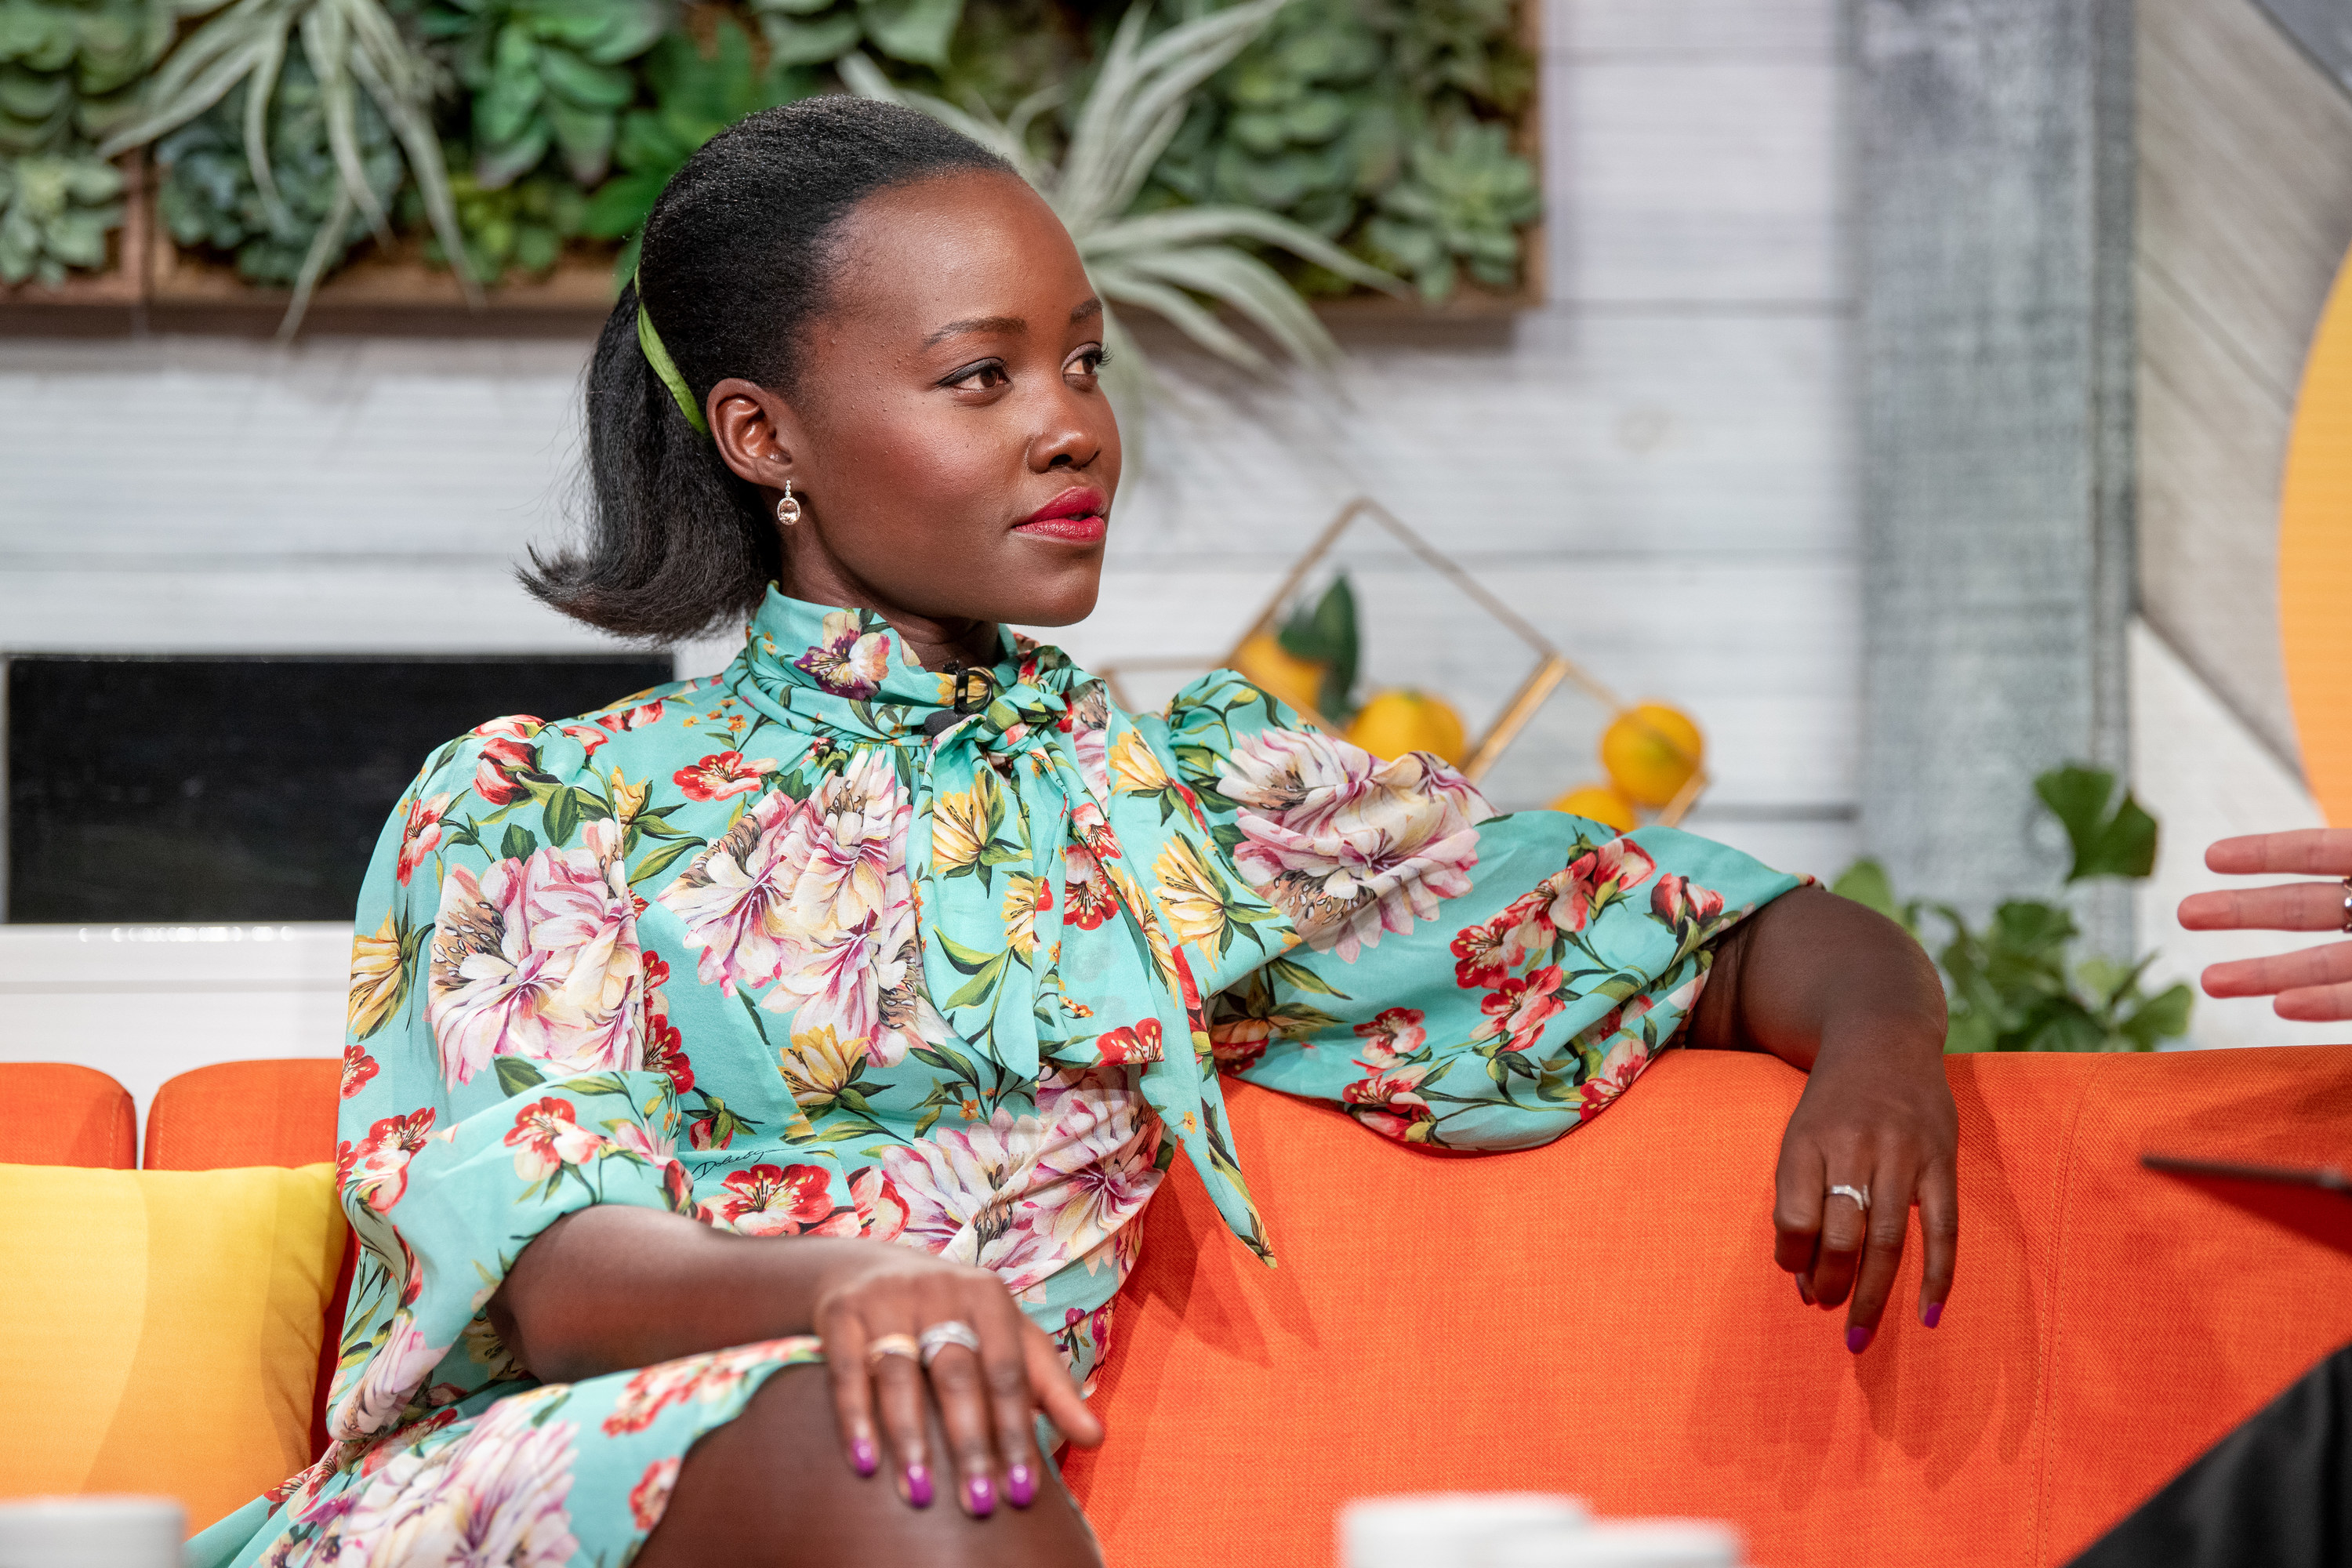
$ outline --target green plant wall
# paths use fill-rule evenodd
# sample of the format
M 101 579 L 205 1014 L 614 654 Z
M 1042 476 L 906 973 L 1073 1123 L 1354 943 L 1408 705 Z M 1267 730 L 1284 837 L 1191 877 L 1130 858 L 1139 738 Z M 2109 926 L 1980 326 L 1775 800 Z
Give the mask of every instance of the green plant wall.
M 373 207 L 389 215 L 392 244 L 446 267 L 425 191 L 446 190 L 471 274 L 484 283 L 546 271 L 566 256 L 614 255 L 625 274 L 635 232 L 667 175 L 718 129 L 759 108 L 842 87 L 838 70 L 853 52 L 875 62 L 896 86 L 1004 116 L 1042 89 L 1077 103 L 1126 5 L 1093 0 L 757 0 L 678 6 L 670 0 L 385 0 L 380 10 L 433 82 L 434 147 L 347 90 L 322 92 L 310 48 L 344 47 L 306 23 L 270 71 L 257 68 L 152 141 L 163 222 L 179 245 L 230 263 L 253 283 L 288 287 L 314 261 L 331 272 L 370 251 Z M 1144 189 L 1142 208 L 1239 204 L 1288 217 L 1441 302 L 1469 283 L 1506 292 L 1519 285 L 1520 229 L 1540 215 L 1535 172 L 1512 148 L 1535 79 L 1512 0 L 1295 0 L 1243 54 L 1202 86 Z M 121 222 L 121 179 L 94 149 L 152 104 L 138 95 L 182 41 L 228 12 L 222 0 L 0 0 L 0 280 L 56 279 L 104 264 L 106 231 Z M 1360 286 L 1339 274 L 1269 249 L 1265 257 L 1307 295 L 1343 295 Z M 1144 0 L 1160 27 L 1224 7 L 1201 0 Z M 1031 121 L 1036 153 L 1050 160 L 1069 129 L 1056 108 Z M 280 8 L 331 10 L 334 0 L 277 0 Z

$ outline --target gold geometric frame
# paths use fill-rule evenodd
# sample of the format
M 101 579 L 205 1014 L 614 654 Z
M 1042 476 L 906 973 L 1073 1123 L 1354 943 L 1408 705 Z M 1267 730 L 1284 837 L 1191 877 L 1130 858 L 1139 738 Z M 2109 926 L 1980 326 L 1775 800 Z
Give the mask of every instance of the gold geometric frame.
M 1265 605 L 1221 658 L 1160 657 L 1131 659 L 1098 670 L 1120 707 L 1131 709 L 1118 680 L 1120 671 L 1234 668 L 1242 647 L 1276 623 L 1292 595 L 1354 523 L 1368 517 L 1421 560 L 1477 603 L 1529 648 L 1538 663 L 1486 732 L 1477 738 L 1459 771 L 1474 783 L 1491 768 L 1563 680 L 1577 685 L 1614 716 L 1630 707 L 1614 691 L 1579 667 L 1468 572 L 1430 544 L 1381 502 L 1360 495 L 1346 504 L 1297 561 Z M 1658 820 L 1670 826 L 1679 822 L 1706 786 L 1708 777 L 1702 766 L 1660 813 Z M 1300 715 L 1332 734 L 1344 729 L 1308 707 Z

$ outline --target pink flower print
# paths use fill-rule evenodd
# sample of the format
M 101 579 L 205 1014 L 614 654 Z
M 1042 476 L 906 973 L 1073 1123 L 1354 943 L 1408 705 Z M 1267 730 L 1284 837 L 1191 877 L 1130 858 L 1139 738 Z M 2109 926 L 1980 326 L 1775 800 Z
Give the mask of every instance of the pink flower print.
M 693 765 L 677 770 L 672 778 L 690 799 L 700 802 L 723 800 L 761 788 L 765 775 L 776 771 L 777 763 L 770 758 L 746 759 L 738 752 L 731 750 L 705 756 Z
M 1696 885 L 1680 875 L 1668 873 L 1662 876 L 1652 896 L 1652 910 L 1656 918 L 1672 925 L 1704 923 L 1720 914 L 1726 902 L 1720 892 Z
M 599 1133 L 578 1126 L 570 1102 L 549 1096 L 521 1110 L 503 1142 L 516 1150 L 514 1163 L 518 1177 L 531 1184 L 542 1181 L 565 1167 L 587 1163 L 610 1145 L 608 1140 Z
M 1472 1036 L 1474 1042 L 1500 1037 L 1506 1042 L 1497 1049 L 1506 1052 L 1524 1051 L 1536 1044 L 1546 1023 L 1565 1007 L 1559 994 L 1564 984 L 1563 971 L 1557 965 L 1538 969 L 1521 978 L 1507 979 L 1482 1000 L 1482 1009 L 1487 1016 Z
M 1274 1035 L 1274 1020 L 1259 1016 L 1237 1016 L 1214 1021 L 1210 1029 L 1213 1057 L 1221 1071 L 1240 1072 L 1253 1064 L 1264 1055 Z
M 398 884 L 406 885 L 416 868 L 436 848 L 443 836 L 443 819 L 454 796 L 447 792 L 427 797 L 420 796 L 410 801 L 396 860 L 395 876 Z
M 353 1492 L 350 1505 L 312 1542 L 312 1562 L 498 1564 L 502 1568 L 562 1568 L 579 1551 L 568 1510 L 578 1432 L 574 1423 L 540 1419 L 541 1397 L 525 1394 L 497 1404 L 464 1435 L 444 1445 L 405 1447 Z
M 1546 882 L 1558 889 L 1546 917 L 1558 928 L 1573 932 L 1581 931 L 1614 901 L 1649 879 L 1655 869 L 1654 862 L 1639 845 L 1622 837 L 1593 847 Z
M 1362 1124 L 1383 1136 L 1402 1142 L 1426 1142 L 1433 1128 L 1433 1112 L 1417 1089 L 1431 1069 L 1429 1063 L 1376 1072 L 1366 1079 L 1343 1087 L 1341 1106 Z
M 1425 1015 L 1421 1009 L 1393 1008 L 1381 1012 L 1371 1022 L 1356 1026 L 1353 1032 L 1365 1041 L 1363 1065 L 1376 1069 L 1389 1068 L 1421 1049 L 1426 1041 Z
M 394 1426 L 429 1374 L 449 1351 L 449 1345 L 431 1343 L 417 1328 L 409 1310 L 404 1306 L 394 1313 L 385 1342 L 359 1369 L 347 1386 L 338 1386 L 336 1402 L 328 1423 L 331 1436 L 342 1439 L 362 1438 Z
M 793 661 L 795 667 L 812 675 L 824 689 L 852 699 L 870 698 L 878 692 L 889 668 L 890 643 L 888 633 L 861 632 L 856 614 L 847 611 L 833 611 L 824 616 L 821 630 L 821 641 Z
M 939 1131 L 905 1147 L 891 1147 L 883 1153 L 884 1168 L 907 1205 L 908 1215 L 901 1239 L 949 1258 L 992 1269 L 1016 1293 L 1049 1276 L 1065 1260 L 1041 1246 L 1036 1235 L 1018 1224 L 1017 1200 L 1032 1181 L 1045 1131 L 1037 1119 L 999 1110 L 990 1121 L 964 1129 Z
M 1316 952 L 1335 951 L 1349 963 L 1385 931 L 1403 934 L 1438 915 L 1440 900 L 1469 890 L 1468 870 L 1476 864 L 1477 824 L 1494 813 L 1460 774 L 1420 752 L 1386 763 L 1357 746 L 1315 731 L 1266 730 L 1242 742 L 1220 766 L 1219 789 L 1242 807 L 1235 822 L 1244 837 L 1234 858 L 1244 879 L 1284 911 Z
M 904 1230 L 908 1215 L 907 1205 L 887 1175 L 877 1166 L 867 1166 L 850 1173 L 849 1182 L 853 1205 L 859 1221 L 859 1234 L 867 1239 L 886 1242 L 897 1240 Z
M 452 869 L 443 883 L 431 950 L 431 996 L 425 1015 L 438 1046 L 444 1079 L 453 1087 L 467 1084 L 498 1055 L 520 1054 L 572 1071 L 630 1070 L 640 1063 L 643 1040 L 641 978 L 635 911 L 620 855 L 617 825 L 607 819 L 584 825 L 581 848 L 542 848 L 525 859 L 499 861 L 478 879 L 464 867 Z
M 1022 1223 L 1047 1247 L 1039 1262 L 1050 1258 L 1055 1268 L 1070 1258 L 1087 1258 L 1091 1270 L 1102 1243 L 1139 1214 L 1156 1190 L 1161 1173 L 1155 1168 L 1163 1129 L 1138 1091 L 1080 1079 L 1080 1086 L 1059 1095 L 1041 1088 L 1040 1110 L 1053 1114 L 1042 1139 L 1033 1178 L 1020 1198 Z
M 640 1531 L 650 1531 L 659 1523 L 666 1510 L 681 1467 L 681 1459 L 675 1455 L 652 1461 L 629 1494 L 628 1500 L 633 1525 Z
M 361 1141 L 341 1142 L 337 1149 L 338 1185 L 380 1214 L 388 1212 L 404 1196 L 406 1167 L 431 1134 L 436 1112 L 427 1106 L 404 1115 L 376 1121 Z
M 1620 1040 L 1604 1059 L 1599 1071 L 1582 1086 L 1579 1121 L 1589 1121 L 1628 1089 L 1647 1067 L 1651 1057 L 1639 1041 L 1628 1038 Z
M 561 732 L 580 745 L 585 757 L 593 757 L 594 752 L 611 738 L 610 732 L 600 727 L 593 724 L 565 724 L 561 727 Z
M 658 700 L 604 715 L 595 721 L 598 725 L 615 734 L 651 726 L 660 721 L 664 712 L 664 701 Z
M 796 926 L 788 916 L 793 868 L 782 861 L 783 835 L 778 830 L 796 808 L 791 798 L 772 791 L 758 799 L 720 839 L 695 858 L 657 898 L 684 923 L 687 947 L 700 951 L 697 972 L 703 984 L 717 984 L 731 997 L 739 987 L 758 988 L 772 983 L 787 962 L 796 958 Z

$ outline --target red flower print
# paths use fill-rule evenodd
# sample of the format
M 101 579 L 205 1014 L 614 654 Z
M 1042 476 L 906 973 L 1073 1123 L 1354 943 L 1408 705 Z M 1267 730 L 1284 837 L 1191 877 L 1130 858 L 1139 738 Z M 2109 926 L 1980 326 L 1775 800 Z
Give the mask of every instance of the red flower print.
M 1457 986 L 1464 989 L 1486 990 L 1501 982 L 1508 973 L 1509 963 L 1505 957 L 1503 942 L 1505 928 L 1499 916 L 1496 921 L 1462 930 L 1452 941 L 1451 950 L 1457 961 L 1455 968 Z
M 356 1195 L 379 1213 L 389 1212 L 404 1195 L 406 1167 L 430 1134 L 436 1112 L 428 1106 L 407 1114 L 377 1121 L 356 1144 L 345 1141 L 337 1146 L 338 1185 Z
M 1353 1033 L 1366 1040 L 1364 1066 L 1384 1069 L 1420 1050 L 1425 1042 L 1424 1013 L 1419 1009 L 1393 1008 L 1384 1011 L 1369 1023 L 1355 1026 Z
M 610 1142 L 597 1132 L 578 1127 L 572 1104 L 551 1095 L 521 1109 L 503 1142 L 516 1149 L 515 1164 L 519 1175 L 534 1182 L 551 1175 L 563 1166 L 583 1164 L 594 1157 Z
M 727 1176 L 722 1184 L 730 1195 L 716 1205 L 719 1216 L 739 1234 L 760 1236 L 799 1235 L 815 1228 L 833 1216 L 829 1172 L 823 1166 L 796 1164 L 781 1169 L 772 1164 L 761 1163 Z
M 666 1073 L 671 1080 L 677 1093 L 683 1095 L 694 1089 L 695 1076 L 690 1060 L 683 1049 L 681 1031 L 662 1015 L 647 1015 L 643 1069 Z
M 346 1046 L 343 1051 L 339 1098 L 348 1100 L 355 1097 L 379 1072 L 379 1064 L 355 1041 Z
M 1564 874 L 1567 882 L 1549 910 L 1549 919 L 1562 930 L 1580 931 L 1618 898 L 1646 881 L 1655 869 L 1654 861 L 1639 847 L 1624 837 L 1594 847 L 1570 864 Z
M 692 1177 L 681 1163 L 672 1159 L 662 1166 L 662 1174 L 665 1200 L 672 1212 L 690 1215 L 695 1210 Z
M 1562 970 L 1554 964 L 1533 972 L 1524 977 L 1506 980 L 1481 1001 L 1482 1010 L 1489 1016 L 1473 1034 L 1473 1040 L 1504 1037 L 1502 1051 L 1517 1052 L 1534 1046 L 1545 1024 L 1565 1007 L 1558 994 L 1565 982 Z
M 731 1130 L 721 1136 L 718 1131 L 718 1118 L 713 1114 L 698 1119 L 691 1123 L 688 1130 L 688 1140 L 690 1147 L 698 1151 L 724 1150 L 731 1145 L 733 1133 Z
M 1116 891 L 1108 878 L 1097 872 L 1084 882 L 1072 881 L 1065 884 L 1065 923 L 1087 930 L 1097 929 L 1117 911 L 1118 904 Z
M 396 882 L 405 886 L 418 865 L 436 848 L 442 836 L 442 820 L 453 797 L 448 792 L 427 797 L 421 796 L 410 801 L 396 863 Z
M 1590 1121 L 1633 1083 L 1649 1063 L 1649 1055 L 1633 1041 L 1622 1042 L 1611 1051 L 1599 1072 L 1582 1086 L 1579 1121 Z
M 1343 1088 L 1342 1106 L 1361 1123 L 1384 1136 L 1402 1142 L 1426 1142 L 1433 1129 L 1433 1112 L 1416 1089 L 1431 1068 L 1425 1064 L 1378 1073 Z
M 733 750 L 705 756 L 697 764 L 676 771 L 673 780 L 692 800 L 705 802 L 722 800 L 759 789 L 763 776 L 777 770 L 773 759 L 746 759 Z
M 681 1466 L 679 1457 L 670 1456 L 652 1462 L 629 1494 L 629 1504 L 633 1524 L 636 1530 L 649 1531 L 659 1523 L 666 1510 Z
M 645 986 L 649 994 L 667 983 L 671 975 L 670 966 L 655 950 L 646 949 L 642 951 L 642 970 Z
M 1163 1030 L 1158 1018 L 1145 1018 L 1134 1025 L 1107 1031 L 1097 1039 L 1099 1059 L 1106 1064 L 1155 1062 L 1163 1059 Z
M 598 726 L 586 724 L 568 724 L 562 727 L 562 732 L 580 745 L 585 756 L 593 757 L 593 752 L 612 737 L 609 733 Z
M 1725 901 L 1720 892 L 1696 885 L 1678 874 L 1669 873 L 1662 876 L 1652 896 L 1652 911 L 1658 919 L 1670 924 L 1703 923 L 1721 913 Z
M 595 721 L 599 726 L 615 734 L 649 726 L 659 721 L 664 713 L 664 702 L 656 700 L 601 716 Z
M 1217 1021 L 1210 1028 L 1212 1053 L 1220 1071 L 1241 1072 L 1264 1056 L 1274 1032 L 1271 1019 L 1244 1016 Z
M 908 1207 L 895 1184 L 880 1166 L 867 1166 L 851 1173 L 849 1181 L 853 1204 L 859 1226 L 859 1234 L 867 1239 L 887 1242 L 898 1239 L 908 1218 Z
M 1099 805 L 1088 801 L 1073 807 L 1070 824 L 1075 836 L 1092 858 L 1097 860 L 1121 858 L 1121 848 Z
M 518 776 L 536 772 L 536 750 L 519 740 L 499 739 L 485 743 L 478 760 L 473 787 L 476 795 L 495 806 L 510 804 L 524 797 L 529 792 Z

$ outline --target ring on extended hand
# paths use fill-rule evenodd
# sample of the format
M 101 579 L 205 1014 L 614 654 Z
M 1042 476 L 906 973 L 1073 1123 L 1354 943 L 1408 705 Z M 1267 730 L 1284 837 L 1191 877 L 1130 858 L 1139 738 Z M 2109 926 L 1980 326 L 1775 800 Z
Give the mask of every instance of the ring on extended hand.
M 920 1346 L 913 1336 L 901 1332 L 883 1335 L 873 1341 L 866 1349 L 866 1356 L 869 1369 L 878 1365 L 882 1359 L 892 1356 L 920 1358 Z
M 1843 1195 L 1852 1200 L 1864 1214 L 1867 1214 L 1870 1202 L 1867 1185 L 1836 1184 L 1828 1188 L 1826 1196 Z
M 2352 934 L 2352 876 L 2347 876 L 2343 880 L 2343 885 L 2347 890 L 2344 901 L 2345 917 L 2342 929 L 2347 934 Z
M 961 1320 L 947 1320 L 934 1324 L 922 1331 L 919 1340 L 921 1363 L 927 1369 L 943 1348 L 950 1344 L 961 1346 L 977 1354 L 982 1349 L 980 1338 L 972 1327 Z

